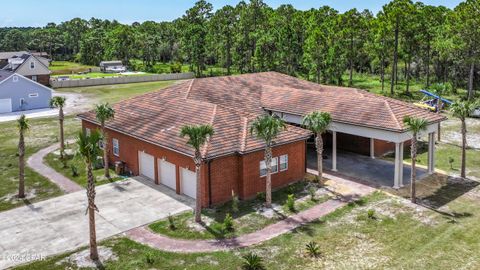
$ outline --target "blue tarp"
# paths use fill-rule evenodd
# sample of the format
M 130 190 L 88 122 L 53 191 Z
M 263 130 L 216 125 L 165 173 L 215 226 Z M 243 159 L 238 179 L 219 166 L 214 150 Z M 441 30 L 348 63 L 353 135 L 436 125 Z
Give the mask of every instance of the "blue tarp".
M 426 95 L 438 99 L 438 96 L 426 90 L 421 90 L 419 91 Z M 454 102 L 451 101 L 443 98 L 441 98 L 442 102 L 447 104 L 450 105 Z

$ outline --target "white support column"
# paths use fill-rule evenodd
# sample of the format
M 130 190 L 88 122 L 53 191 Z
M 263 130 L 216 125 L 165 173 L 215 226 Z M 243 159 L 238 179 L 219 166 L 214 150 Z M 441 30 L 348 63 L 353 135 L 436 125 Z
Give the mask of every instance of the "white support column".
M 402 187 L 404 186 L 403 182 L 404 168 L 403 164 L 404 154 L 404 142 L 401 142 L 400 145 L 400 151 L 399 168 L 399 186 Z
M 400 143 L 395 143 L 395 159 L 394 178 L 394 183 L 393 188 L 397 189 L 400 188 L 400 148 Z
M 435 133 L 433 132 L 428 134 L 428 172 L 429 174 L 433 174 L 435 171 Z
M 336 131 L 333 131 L 332 134 L 332 171 L 337 171 L 337 140 Z
M 375 159 L 375 150 L 374 146 L 375 140 L 374 138 L 370 138 L 370 157 L 373 159 Z

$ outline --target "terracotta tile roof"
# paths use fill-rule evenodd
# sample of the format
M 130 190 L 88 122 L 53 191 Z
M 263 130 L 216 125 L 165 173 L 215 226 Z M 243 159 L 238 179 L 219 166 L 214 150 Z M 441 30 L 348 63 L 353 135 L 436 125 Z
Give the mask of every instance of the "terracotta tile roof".
M 400 132 L 405 131 L 402 120 L 405 115 L 422 117 L 431 122 L 443 121 L 443 117 L 416 107 L 408 103 L 377 95 L 358 89 L 321 85 L 274 72 L 196 79 L 182 82 L 161 90 L 132 98 L 113 105 L 116 112 L 115 119 L 107 124 L 107 127 L 152 143 L 189 155 L 193 155 L 193 149 L 186 145 L 186 140 L 179 137 L 181 126 L 189 124 L 213 124 L 215 133 L 201 152 L 208 158 L 235 153 L 243 153 L 262 149 L 265 144 L 252 136 L 248 130 L 251 122 L 266 109 L 293 113 L 301 115 L 317 110 L 330 112 L 334 121 Z M 311 133 L 301 128 L 289 125 L 287 130 L 281 133 L 276 143 L 280 144 L 307 138 Z M 78 115 L 87 121 L 96 122 L 93 111 Z

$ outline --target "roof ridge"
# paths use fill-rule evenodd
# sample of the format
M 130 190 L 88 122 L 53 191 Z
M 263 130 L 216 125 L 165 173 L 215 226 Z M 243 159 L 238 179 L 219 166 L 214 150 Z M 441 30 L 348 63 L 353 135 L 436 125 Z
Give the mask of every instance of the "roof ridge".
M 194 77 L 191 81 L 191 82 L 187 90 L 185 97 L 185 99 L 188 99 L 188 97 L 192 88 L 193 84 L 195 80 L 195 79 Z
M 209 146 L 210 146 L 211 137 L 209 136 L 201 152 L 202 157 L 204 157 L 205 158 L 207 154 Z M 209 123 L 213 128 L 214 121 L 216 117 L 217 110 L 217 106 L 216 104 L 212 104 L 214 105 L 212 113 L 212 118 Z
M 243 120 L 242 125 L 243 125 L 242 127 L 240 147 L 240 152 L 244 152 L 246 147 L 246 143 L 248 130 L 248 118 L 244 116 L 241 116 L 242 120 Z
M 390 113 L 392 118 L 394 119 L 396 126 L 400 129 L 402 129 L 402 127 L 399 122 L 390 105 L 388 101 L 386 100 L 384 100 L 384 102 Z

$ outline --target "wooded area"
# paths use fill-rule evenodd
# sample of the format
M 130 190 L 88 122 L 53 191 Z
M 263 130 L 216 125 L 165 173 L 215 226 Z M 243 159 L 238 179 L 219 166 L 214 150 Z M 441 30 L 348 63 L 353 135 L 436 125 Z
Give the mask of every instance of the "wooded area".
M 409 87 L 411 79 L 422 80 L 427 88 L 434 82 L 450 84 L 452 89 L 461 88 L 468 89 L 468 99 L 473 98 L 480 82 L 478 77 L 480 30 L 480 0 L 466 0 L 452 10 L 441 6 L 432 6 L 408 0 L 394 0 L 386 4 L 376 16 L 367 10 L 361 11 L 354 9 L 341 13 L 327 6 L 305 11 L 298 10 L 290 5 L 283 5 L 273 10 L 261 0 L 241 1 L 235 7 L 227 5 L 214 11 L 210 3 L 200 0 L 181 17 L 171 22 L 157 22 L 149 21 L 127 25 L 114 21 L 95 19 L 85 20 L 77 18 L 59 24 L 51 23 L 42 28 L 0 28 L 0 51 L 34 50 L 47 52 L 56 60 L 71 60 L 96 66 L 101 60 L 120 59 L 134 69 L 155 72 L 154 66 L 156 62 L 188 64 L 197 76 L 205 76 L 206 66 L 222 67 L 225 74 L 273 70 L 327 84 L 352 85 L 353 72 L 379 75 L 384 89 L 394 95 L 398 79 L 405 82 L 405 94 L 409 95 Z M 346 71 L 349 75 L 345 82 L 342 78 Z

